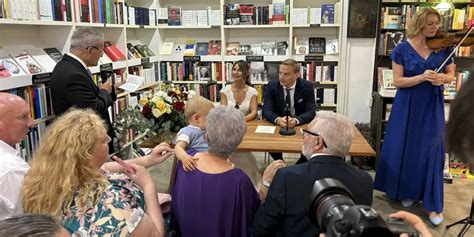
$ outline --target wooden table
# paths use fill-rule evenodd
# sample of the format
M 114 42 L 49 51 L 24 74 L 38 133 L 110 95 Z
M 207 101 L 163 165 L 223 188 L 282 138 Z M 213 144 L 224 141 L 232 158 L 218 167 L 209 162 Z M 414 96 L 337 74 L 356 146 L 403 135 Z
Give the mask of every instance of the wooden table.
M 266 121 L 258 120 L 246 123 L 248 124 L 247 131 L 242 142 L 238 147 L 238 152 L 271 152 L 294 153 L 301 153 L 303 138 L 302 140 L 301 128 L 308 126 L 306 125 L 295 127 L 296 134 L 291 136 L 283 136 L 278 133 L 279 129 L 280 128 L 276 127 L 274 134 L 264 134 L 262 133 L 256 134 L 255 131 L 258 125 L 276 126 Z M 375 152 L 360 132 L 355 128 L 355 136 L 348 155 L 355 156 L 375 156 Z

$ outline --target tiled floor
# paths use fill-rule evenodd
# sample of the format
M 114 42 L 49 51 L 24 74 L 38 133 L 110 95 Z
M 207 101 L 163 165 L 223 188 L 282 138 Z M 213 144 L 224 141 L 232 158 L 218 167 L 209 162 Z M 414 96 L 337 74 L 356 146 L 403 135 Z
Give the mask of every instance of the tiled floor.
M 474 180 L 469 180 L 455 179 L 453 184 L 445 184 L 444 187 L 445 200 L 444 205 L 444 215 L 445 221 L 439 226 L 435 227 L 429 224 L 426 213 L 420 204 L 416 204 L 409 208 L 403 208 L 399 202 L 391 202 L 383 193 L 376 191 L 374 193 L 374 197 L 373 208 L 383 215 L 385 216 L 398 210 L 404 210 L 412 212 L 422 217 L 430 228 L 434 236 L 456 236 L 462 226 L 460 225 L 453 227 L 444 235 L 445 225 L 467 217 L 471 207 L 471 200 L 474 194 Z M 156 167 L 151 168 L 151 172 L 157 186 L 158 192 L 167 192 L 170 177 L 170 173 L 172 162 L 171 158 Z M 264 160 L 264 153 L 254 153 L 259 171 L 265 167 Z M 285 154 L 285 161 L 290 165 L 294 164 L 299 157 L 299 155 L 289 155 Z M 466 235 L 466 237 L 474 237 L 474 226 Z M 248 166 L 251 162 L 242 164 L 243 168 L 249 170 Z M 369 172 L 374 175 L 373 171 Z

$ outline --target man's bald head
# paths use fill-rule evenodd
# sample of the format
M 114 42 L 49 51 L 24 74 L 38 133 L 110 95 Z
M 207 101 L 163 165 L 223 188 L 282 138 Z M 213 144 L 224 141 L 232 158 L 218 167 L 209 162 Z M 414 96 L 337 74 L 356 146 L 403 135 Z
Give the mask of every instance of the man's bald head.
M 30 127 L 34 126 L 34 122 L 31 118 L 28 104 L 20 97 L 9 93 L 0 92 L 0 140 L 12 146 L 20 142 L 25 138 Z

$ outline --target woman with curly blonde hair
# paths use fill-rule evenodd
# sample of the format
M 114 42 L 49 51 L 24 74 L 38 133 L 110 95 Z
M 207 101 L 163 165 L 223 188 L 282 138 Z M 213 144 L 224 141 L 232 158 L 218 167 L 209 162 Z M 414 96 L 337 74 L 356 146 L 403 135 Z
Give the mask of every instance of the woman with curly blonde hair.
M 145 167 L 160 163 L 172 153 L 172 149 L 166 144 L 159 144 L 150 155 L 127 161 L 135 171 L 133 174 L 123 170 L 124 175 L 111 172 L 122 172 L 121 166 L 114 162 L 106 163 L 108 156 L 108 144 L 111 138 L 107 135 L 105 123 L 100 117 L 91 110 L 73 109 L 60 117 L 49 127 L 43 140 L 31 163 L 31 168 L 24 181 L 21 194 L 24 211 L 30 213 L 50 214 L 60 217 L 63 224 L 71 233 L 75 233 L 81 236 L 100 235 L 129 236 L 163 236 L 164 230 L 162 214 L 158 202 L 154 183 L 150 175 Z M 142 188 L 141 191 L 134 183 Z M 160 154 L 166 151 L 165 155 Z

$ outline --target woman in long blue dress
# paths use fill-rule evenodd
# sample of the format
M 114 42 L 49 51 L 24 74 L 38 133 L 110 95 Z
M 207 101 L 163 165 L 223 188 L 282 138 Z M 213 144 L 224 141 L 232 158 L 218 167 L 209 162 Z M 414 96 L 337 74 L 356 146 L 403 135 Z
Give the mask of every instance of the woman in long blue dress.
M 423 8 L 418 11 L 409 23 L 407 31 L 408 39 L 396 46 L 391 55 L 394 84 L 398 88 L 388 123 L 374 184 L 375 189 L 385 192 L 390 199 L 401 200 L 404 207 L 412 205 L 414 201 L 421 201 L 424 208 L 430 212 L 429 219 L 435 226 L 443 222 L 443 186 L 444 148 L 444 130 L 445 126 L 443 84 L 451 82 L 454 78 L 455 66 L 451 58 L 440 73 L 434 72 L 449 54 L 451 49 L 436 51 L 429 49 L 426 44 L 426 38 L 436 35 L 439 26 L 441 17 L 437 11 L 431 8 Z

